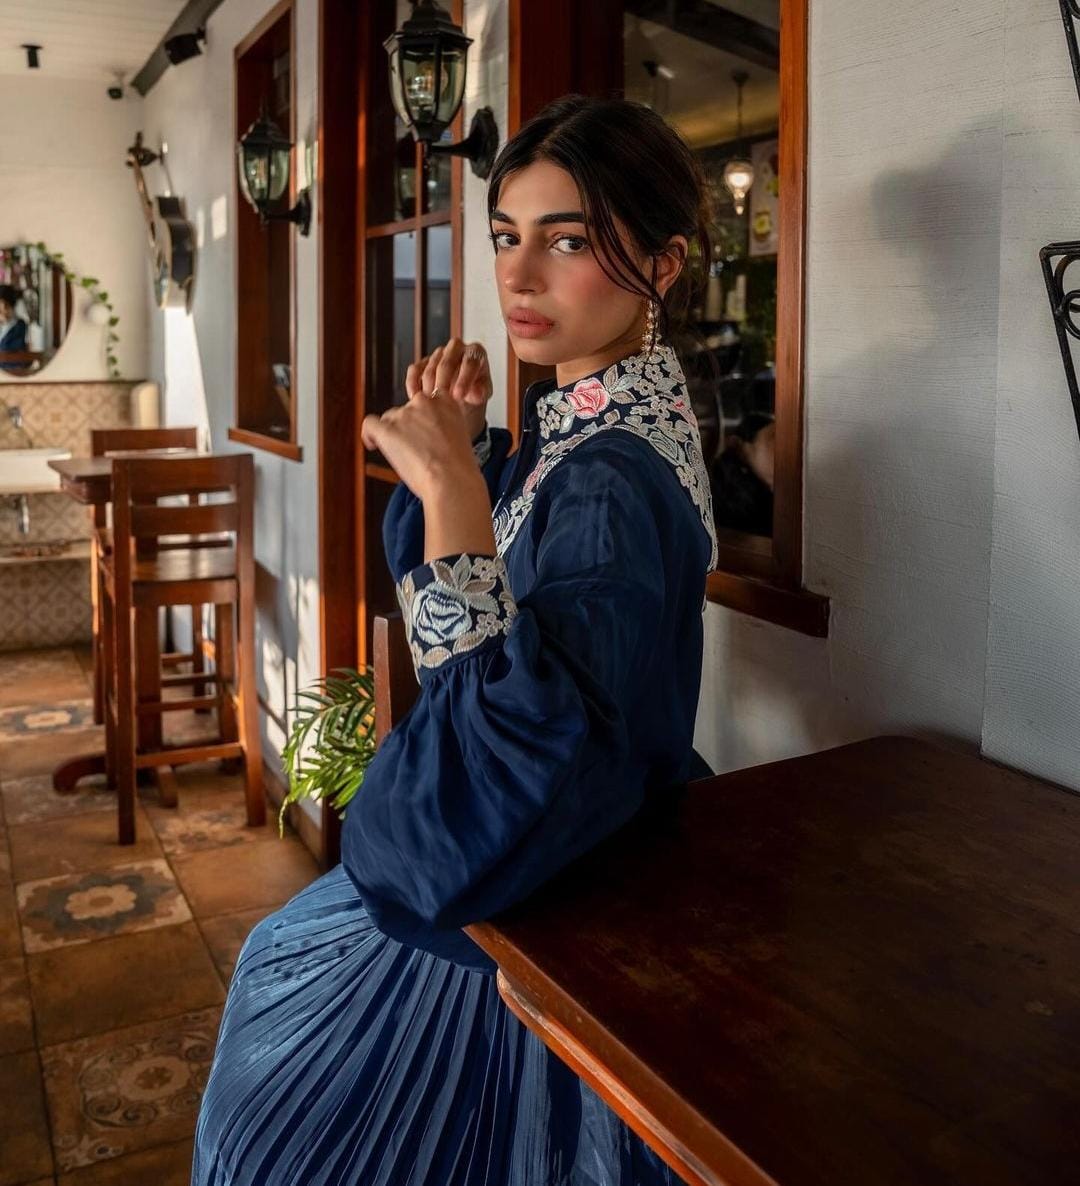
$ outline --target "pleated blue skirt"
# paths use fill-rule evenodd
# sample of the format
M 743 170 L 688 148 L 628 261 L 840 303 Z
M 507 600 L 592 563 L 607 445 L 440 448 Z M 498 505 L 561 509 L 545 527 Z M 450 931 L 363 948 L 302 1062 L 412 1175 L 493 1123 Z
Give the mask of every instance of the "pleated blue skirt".
M 217 1045 L 197 1124 L 192 1186 L 678 1186 L 681 1181 L 610 1108 L 509 1011 L 498 994 L 494 977 L 400 944 L 373 926 L 352 882 L 339 864 L 257 925 L 244 942 L 229 989 Z

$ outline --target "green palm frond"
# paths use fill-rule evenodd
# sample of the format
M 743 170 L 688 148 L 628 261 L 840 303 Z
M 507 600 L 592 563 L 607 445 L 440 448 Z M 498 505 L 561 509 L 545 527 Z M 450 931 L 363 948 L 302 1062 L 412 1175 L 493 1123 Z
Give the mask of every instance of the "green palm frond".
M 288 789 L 279 814 L 279 834 L 284 834 L 284 818 L 288 805 L 301 799 L 327 800 L 343 819 L 346 807 L 361 785 L 368 765 L 375 752 L 375 705 L 373 673 L 371 669 L 335 668 L 333 672 L 297 694 L 289 736 L 282 751 L 282 758 L 288 780 Z

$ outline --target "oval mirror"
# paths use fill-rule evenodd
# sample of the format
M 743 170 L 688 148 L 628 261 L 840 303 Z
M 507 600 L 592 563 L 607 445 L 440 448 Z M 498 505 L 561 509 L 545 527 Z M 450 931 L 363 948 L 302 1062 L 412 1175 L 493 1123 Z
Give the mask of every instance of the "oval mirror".
M 56 354 L 70 328 L 74 303 L 73 287 L 58 267 L 33 243 L 0 247 L 0 371 L 7 377 L 35 377 Z

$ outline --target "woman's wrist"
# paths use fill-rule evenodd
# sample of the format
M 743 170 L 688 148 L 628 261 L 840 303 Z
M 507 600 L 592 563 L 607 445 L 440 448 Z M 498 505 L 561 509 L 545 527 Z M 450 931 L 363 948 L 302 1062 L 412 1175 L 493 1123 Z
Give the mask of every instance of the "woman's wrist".
M 490 496 L 483 476 L 473 462 L 470 468 L 458 473 L 445 472 L 434 476 L 421 495 L 424 510 L 425 532 L 424 561 L 462 553 L 493 555 L 497 552 L 492 524 Z

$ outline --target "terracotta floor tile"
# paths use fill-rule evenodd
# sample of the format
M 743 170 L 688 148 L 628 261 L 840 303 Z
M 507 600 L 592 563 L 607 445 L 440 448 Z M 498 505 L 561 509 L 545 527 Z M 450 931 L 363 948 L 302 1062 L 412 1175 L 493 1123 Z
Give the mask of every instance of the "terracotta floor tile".
M 34 1048 L 35 1039 L 28 983 L 24 962 L 21 956 L 0 960 L 0 1055 Z
M 44 737 L 24 737 L 0 739 L 0 781 L 42 774 L 51 774 L 54 768 L 61 762 L 80 755 L 104 751 L 104 728 L 99 726 L 74 732 L 63 732 Z
M 10 825 L 23 824 L 97 811 L 116 812 L 116 792 L 105 787 L 103 775 L 82 780 L 71 793 L 54 792 L 50 773 L 0 781 L 0 797 L 6 823 Z
M 210 918 L 202 919 L 198 923 L 207 946 L 220 974 L 227 984 L 230 979 L 242 945 L 253 927 L 271 912 L 272 908 L 259 907 L 254 909 L 219 915 Z
M 0 1113 L 0 1148 L 4 1151 L 0 1163 L 0 1186 L 11 1186 L 16 1183 L 27 1183 L 43 1177 L 50 1182 L 53 1169 L 38 1055 L 35 1050 L 0 1057 L 0 1100 L 4 1101 Z
M 194 1132 L 200 1099 L 208 1075 L 220 1020 L 220 1010 L 216 1007 L 42 1048 L 41 1055 L 58 1172 L 62 1173 L 190 1137 Z
M 0 884 L 0 959 L 22 956 L 22 941 L 16 904 L 15 892 L 12 886 Z
M 190 1138 L 183 1141 L 151 1148 L 72 1171 L 59 1177 L 57 1186 L 150 1186 L 190 1186 L 194 1141 Z
M 226 996 L 212 958 L 194 921 L 30 955 L 27 963 L 40 1045 L 48 1045 L 219 1004 Z
M 0 740 L 26 740 L 53 735 L 57 733 L 78 732 L 93 727 L 92 700 L 83 697 L 76 699 L 60 699 L 43 702 L 34 702 L 0 708 Z
M 162 855 L 160 843 L 142 807 L 135 803 L 136 842 L 131 845 L 119 845 L 117 838 L 117 818 L 115 812 L 98 812 L 9 827 L 9 834 L 14 878 L 17 883 L 157 858 Z
M 196 795 L 187 795 L 182 788 L 178 788 L 178 807 L 168 808 L 146 801 L 146 812 L 165 852 L 171 856 L 215 848 L 230 847 L 260 841 L 276 841 L 278 837 L 276 818 L 269 809 L 266 823 L 259 827 L 248 827 L 246 820 L 246 808 L 242 787 L 226 787 L 219 790 L 206 790 Z
M 172 858 L 173 869 L 196 917 L 201 918 L 263 906 L 270 907 L 283 903 L 320 875 L 316 862 L 298 839 L 287 836 L 283 840 L 270 843 L 258 843 L 179 856 Z
M 9 883 L 13 880 L 10 854 L 7 831 L 6 827 L 0 825 L 0 883 Z
M 66 875 L 18 884 L 16 891 L 23 941 L 28 954 L 99 939 L 182 923 L 191 920 L 191 912 L 167 863 L 161 859 L 90 872 Z
M 40 651 L 8 652 L 0 655 L 0 707 L 29 704 L 48 705 L 56 701 L 87 696 L 92 691 L 87 675 L 76 654 L 68 647 Z

